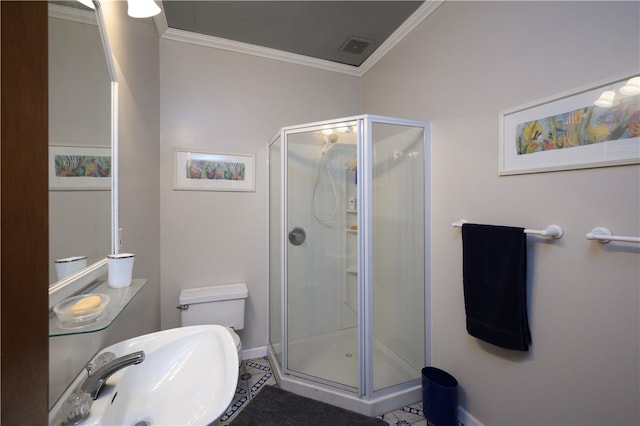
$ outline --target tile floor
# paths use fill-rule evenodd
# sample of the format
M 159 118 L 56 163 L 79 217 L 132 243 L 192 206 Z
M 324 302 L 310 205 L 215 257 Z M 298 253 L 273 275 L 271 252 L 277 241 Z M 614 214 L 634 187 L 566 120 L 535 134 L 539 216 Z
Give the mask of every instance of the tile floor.
M 267 357 L 243 360 L 244 366 L 244 371 L 241 370 L 235 397 L 232 404 L 229 409 L 221 418 L 216 426 L 225 426 L 230 424 L 235 417 L 260 390 L 265 385 L 276 385 L 276 382 L 271 371 L 271 367 Z M 404 426 L 409 425 L 426 426 L 427 422 L 423 415 L 422 408 L 422 402 L 382 415 L 378 417 L 393 426 Z

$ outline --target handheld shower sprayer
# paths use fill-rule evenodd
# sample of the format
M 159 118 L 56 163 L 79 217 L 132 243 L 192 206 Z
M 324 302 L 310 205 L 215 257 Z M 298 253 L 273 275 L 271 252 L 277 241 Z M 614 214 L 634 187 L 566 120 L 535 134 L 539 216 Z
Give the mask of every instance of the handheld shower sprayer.
M 325 140 L 323 148 L 321 154 L 323 156 L 328 152 L 333 145 L 337 142 L 339 138 L 337 134 L 333 133 L 332 133 L 328 135 L 325 135 Z
M 338 197 L 337 190 L 330 171 L 327 165 L 328 160 L 326 155 L 339 139 L 339 137 L 336 133 L 330 132 L 332 133 L 323 133 L 324 139 L 324 144 L 322 148 L 319 162 L 317 164 L 315 181 L 312 196 L 312 211 L 314 216 L 319 222 L 324 223 L 332 221 L 336 216 L 338 208 Z M 334 197 L 334 207 L 332 213 L 324 217 L 321 217 L 316 210 L 316 192 L 317 192 L 322 169 L 324 169 L 332 190 Z

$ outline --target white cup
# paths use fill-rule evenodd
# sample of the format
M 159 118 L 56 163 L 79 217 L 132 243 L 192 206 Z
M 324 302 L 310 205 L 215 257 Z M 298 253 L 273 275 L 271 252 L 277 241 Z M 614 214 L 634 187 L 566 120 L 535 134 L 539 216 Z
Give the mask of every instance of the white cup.
M 108 260 L 108 285 L 113 288 L 120 288 L 130 286 L 132 279 L 132 274 L 135 256 L 133 253 L 121 253 L 119 254 L 112 254 L 107 256 Z
M 55 267 L 58 280 L 61 280 L 79 271 L 87 266 L 87 256 L 75 256 L 73 257 L 69 257 L 67 258 L 54 260 Z

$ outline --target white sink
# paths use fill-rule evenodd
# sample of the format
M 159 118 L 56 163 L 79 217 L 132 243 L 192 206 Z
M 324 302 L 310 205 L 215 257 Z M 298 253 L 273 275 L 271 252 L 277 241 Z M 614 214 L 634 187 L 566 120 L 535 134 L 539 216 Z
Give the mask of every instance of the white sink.
M 239 360 L 234 340 L 226 328 L 218 325 L 203 325 L 170 329 L 130 339 L 105 348 L 100 353 L 110 351 L 118 357 L 142 350 L 146 356 L 142 363 L 125 367 L 109 377 L 91 408 L 90 415 L 81 425 L 116 425 L 123 426 L 140 424 L 151 425 L 207 425 L 219 419 L 231 402 L 237 386 Z

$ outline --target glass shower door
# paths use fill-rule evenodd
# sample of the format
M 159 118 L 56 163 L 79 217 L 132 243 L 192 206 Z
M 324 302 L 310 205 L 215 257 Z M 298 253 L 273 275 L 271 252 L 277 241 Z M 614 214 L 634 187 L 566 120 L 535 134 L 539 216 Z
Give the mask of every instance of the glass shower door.
M 357 134 L 354 130 L 355 123 L 337 123 L 315 128 L 285 131 L 286 145 L 286 259 L 286 369 L 288 373 L 346 389 L 356 391 L 359 383 L 357 240 L 356 158 Z
M 372 248 L 373 338 L 371 351 L 373 355 L 373 390 L 377 391 L 421 378 L 421 368 L 426 365 L 425 340 L 425 263 L 426 254 L 425 225 L 426 204 L 425 128 L 375 122 L 371 126 L 372 174 L 371 186 L 372 206 Z

